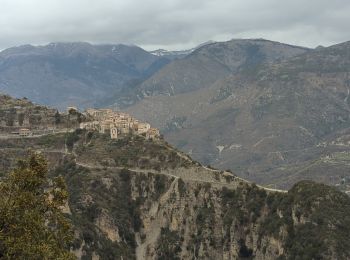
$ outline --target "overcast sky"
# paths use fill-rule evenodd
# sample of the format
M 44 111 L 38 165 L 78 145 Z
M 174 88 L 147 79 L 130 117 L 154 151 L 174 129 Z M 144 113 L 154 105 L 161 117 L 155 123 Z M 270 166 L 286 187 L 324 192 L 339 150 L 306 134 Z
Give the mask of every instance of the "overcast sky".
M 43 44 L 60 41 L 86 41 L 94 43 L 122 43 L 139 45 L 149 50 L 157 48 L 174 49 L 188 48 L 209 40 L 221 41 L 236 38 L 264 38 L 292 44 L 313 47 L 320 45 L 328 46 L 332 44 L 350 40 L 350 0 L 344 0 L 0 0 L 0 50 L 8 47 L 26 44 Z

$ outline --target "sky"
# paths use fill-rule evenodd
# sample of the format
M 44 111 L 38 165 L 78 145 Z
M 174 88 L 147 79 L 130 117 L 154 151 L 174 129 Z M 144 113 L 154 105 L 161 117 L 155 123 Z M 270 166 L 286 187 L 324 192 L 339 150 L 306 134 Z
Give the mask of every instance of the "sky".
M 115 43 L 134 44 L 149 50 L 161 48 L 172 50 L 187 49 L 209 40 L 224 41 L 236 38 L 261 38 L 308 47 L 326 46 L 350 40 L 350 0 L 344 0 L 173 0 L 0 0 L 0 50 L 10 47 L 26 44 L 40 45 L 52 42 L 63 42 L 84 41 L 92 43 Z

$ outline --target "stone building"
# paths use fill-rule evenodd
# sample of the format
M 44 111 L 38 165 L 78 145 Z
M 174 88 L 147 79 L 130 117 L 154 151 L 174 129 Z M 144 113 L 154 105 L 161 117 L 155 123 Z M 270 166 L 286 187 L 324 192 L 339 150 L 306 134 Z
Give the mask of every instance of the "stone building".
M 88 109 L 87 108 L 86 113 L 91 116 L 96 120 L 100 121 L 105 120 L 108 116 L 113 114 L 113 110 L 111 109 Z
M 151 128 L 147 131 L 146 136 L 147 139 L 151 139 L 153 140 L 159 138 L 160 134 L 159 130 L 155 128 Z
M 100 123 L 97 121 L 93 121 L 89 122 L 84 122 L 80 123 L 80 127 L 81 129 L 94 130 L 99 130 L 100 126 Z
M 81 129 L 95 130 L 101 133 L 105 133 L 109 132 L 112 139 L 117 139 L 120 134 L 123 135 L 132 133 L 140 135 L 141 134 L 146 134 L 149 138 L 153 139 L 159 136 L 159 132 L 158 129 L 153 128 L 152 129 L 150 123 L 140 122 L 128 114 L 120 112 L 116 112 L 110 109 L 87 109 L 86 113 L 93 121 L 81 123 L 80 126 Z
M 142 134 L 147 133 L 147 132 L 151 127 L 149 123 L 139 123 L 137 127 L 137 132 L 138 134 Z

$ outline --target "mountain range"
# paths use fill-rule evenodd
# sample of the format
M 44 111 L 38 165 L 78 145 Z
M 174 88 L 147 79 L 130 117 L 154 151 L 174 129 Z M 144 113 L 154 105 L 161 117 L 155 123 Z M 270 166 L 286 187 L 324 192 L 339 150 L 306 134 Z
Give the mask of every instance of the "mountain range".
M 226 42 L 210 42 L 175 58 L 167 58 L 164 51 L 149 53 L 135 46 L 113 45 L 96 46 L 84 43 L 56 44 L 41 47 L 25 46 L 9 49 L 0 53 L 0 90 L 18 96 L 30 96 L 34 101 L 61 107 L 75 104 L 82 108 L 92 105 L 117 107 L 159 128 L 169 142 L 202 163 L 212 165 L 221 169 L 231 169 L 240 176 L 265 185 L 275 185 L 282 188 L 288 188 L 301 179 L 311 179 L 346 188 L 350 181 L 349 170 L 350 155 L 349 106 L 349 43 L 312 49 L 259 39 L 246 40 L 233 40 Z M 111 51 L 118 46 L 120 51 Z
M 96 45 L 79 43 L 52 43 L 45 46 L 34 46 L 28 45 L 6 49 L 0 53 L 0 90 L 15 97 L 26 97 L 37 103 L 52 105 L 61 109 L 71 105 L 82 107 L 94 106 L 97 101 L 107 96 L 111 93 L 116 94 L 120 92 L 127 86 L 133 85 L 151 75 L 170 60 L 153 55 L 138 47 L 120 44 L 114 45 Z
M 36 105 L 25 99 L 13 99 L 7 96 L 0 96 L 0 122 L 9 122 L 15 111 L 16 117 L 20 117 L 18 112 L 38 118 L 43 124 L 34 124 L 35 128 L 52 125 L 57 117 L 69 119 L 71 123 L 69 131 L 50 133 L 26 137 L 10 136 L 1 136 L 0 148 L 0 177 L 7 174 L 15 167 L 17 158 L 23 158 L 34 150 L 39 152 L 48 159 L 49 178 L 63 176 L 67 185 L 69 198 L 63 210 L 65 215 L 72 224 L 74 239 L 70 248 L 78 259 L 255 259 L 348 259 L 350 255 L 350 197 L 332 187 L 310 181 L 297 182 L 289 191 L 276 190 L 262 187 L 238 177 L 233 172 L 216 170 L 202 165 L 171 146 L 163 139 L 149 140 L 139 135 L 122 135 L 117 139 L 111 139 L 108 134 L 74 128 L 84 117 L 77 112 L 60 113 L 44 106 Z M 10 131 L 0 128 L 1 134 Z
M 337 184 L 348 177 L 348 163 L 340 163 L 342 170 L 331 168 L 339 168 L 338 156 L 347 158 L 349 149 L 348 139 L 349 115 L 349 43 L 313 50 L 282 45 L 288 56 L 278 49 L 279 44 L 271 42 L 259 41 L 245 41 L 256 48 L 262 45 L 280 56 L 275 56 L 266 51 L 262 54 L 256 52 L 251 56 L 257 59 L 252 63 L 243 59 L 225 74 L 222 66 L 217 72 L 208 70 L 192 69 L 184 65 L 175 70 L 175 62 L 169 64 L 139 86 L 147 96 L 126 110 L 138 117 L 148 121 L 162 129 L 167 139 L 178 147 L 203 163 L 211 164 L 222 169 L 231 168 L 241 176 L 265 184 L 277 184 L 281 187 L 289 187 L 298 180 L 308 178 L 321 180 L 327 183 Z M 190 67 L 195 59 L 194 68 L 198 68 L 202 64 L 219 64 L 215 61 L 204 63 L 202 57 L 210 57 L 210 50 L 219 44 L 205 46 L 177 63 L 183 62 Z M 197 85 L 195 80 L 181 80 L 189 73 L 194 78 L 206 79 Z M 242 41 L 233 41 L 228 44 L 241 46 Z M 263 57 L 268 60 L 261 60 L 255 57 Z M 237 49 L 233 56 L 239 56 Z M 225 53 L 226 60 L 231 55 Z M 315 168 L 311 174 L 309 168 Z M 303 174 L 307 168 L 309 174 Z M 250 57 L 246 54 L 241 57 Z

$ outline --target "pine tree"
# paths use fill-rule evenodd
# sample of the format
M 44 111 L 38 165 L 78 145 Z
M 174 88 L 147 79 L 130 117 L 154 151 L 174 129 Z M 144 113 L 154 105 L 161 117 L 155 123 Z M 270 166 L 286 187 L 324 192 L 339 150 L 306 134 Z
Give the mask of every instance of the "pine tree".
M 58 125 L 61 121 L 61 117 L 59 112 L 57 110 L 54 116 L 55 118 L 55 124 Z
M 46 161 L 42 155 L 33 152 L 26 161 L 20 161 L 16 169 L 0 182 L 0 259 L 76 259 L 69 251 L 68 246 L 73 237 L 69 222 L 62 212 L 62 208 L 65 204 L 68 198 L 68 194 L 65 183 L 62 177 L 58 177 L 50 181 L 47 176 L 48 169 Z

